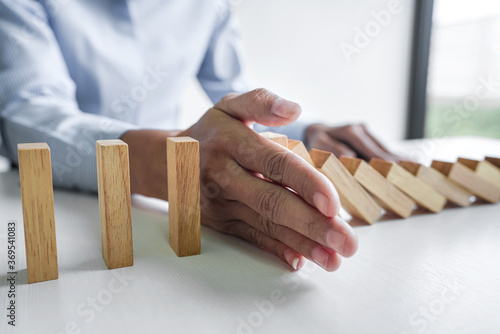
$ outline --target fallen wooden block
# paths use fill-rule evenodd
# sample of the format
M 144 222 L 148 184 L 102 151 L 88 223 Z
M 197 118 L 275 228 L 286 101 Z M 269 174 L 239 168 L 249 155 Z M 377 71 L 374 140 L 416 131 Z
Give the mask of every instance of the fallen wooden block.
M 169 239 L 171 247 L 179 257 L 194 255 L 200 254 L 201 248 L 200 223 L 201 219 L 200 206 L 200 162 L 199 145 L 198 141 L 189 137 L 171 137 L 167 139 L 167 161 L 169 216 Z
M 296 140 L 288 139 L 288 148 L 293 152 L 302 158 L 306 161 L 314 167 L 314 163 L 311 158 L 303 142 Z
M 50 149 L 46 143 L 30 143 L 26 144 L 18 144 L 19 169 L 23 211 L 27 268 L 28 284 L 51 280 L 58 278 L 58 270 L 56 236 L 55 225 L 52 174 L 51 166 Z
M 399 164 L 411 173 L 429 185 L 448 199 L 449 201 L 461 206 L 465 207 L 470 205 L 472 193 L 460 187 L 441 173 L 434 169 L 411 161 L 401 161 Z
M 500 188 L 497 187 L 484 180 L 464 165 L 458 162 L 456 163 L 452 163 L 433 160 L 431 167 L 439 171 L 451 180 L 472 193 L 476 196 L 492 203 L 498 202 L 500 199 Z
M 377 220 L 381 213 L 381 208 L 369 194 L 363 189 L 349 172 L 342 164 L 332 153 L 316 149 L 312 149 L 309 153 L 313 162 L 317 169 L 321 172 L 333 183 L 339 194 L 342 207 L 352 216 L 359 218 L 371 224 Z
M 498 168 L 500 168 L 500 158 L 490 157 L 486 157 L 485 160 L 489 162 Z
M 268 139 L 285 147 L 288 147 L 288 140 L 286 135 L 276 133 L 272 132 L 261 132 L 260 135 Z
M 419 205 L 435 213 L 439 212 L 443 209 L 447 199 L 430 186 L 397 164 L 380 159 L 374 158 L 370 160 L 370 165 L 374 168 L 391 182 L 398 188 L 405 193 Z
M 411 199 L 399 190 L 391 183 L 366 162 L 360 159 L 343 156 L 339 159 L 346 168 L 362 186 L 378 199 L 379 203 L 383 208 L 396 214 L 401 217 L 406 218 L 410 216 L 416 203 Z
M 500 169 L 488 161 L 487 160 L 481 161 L 469 159 L 462 158 L 458 158 L 458 162 L 473 170 L 480 177 L 496 186 L 500 188 Z
M 103 257 L 108 269 L 113 269 L 125 267 L 133 265 L 133 239 L 132 230 L 131 207 L 130 179 L 128 145 L 124 142 L 120 140 L 98 140 L 96 143 L 96 154 L 97 172 L 99 204 L 101 231 L 102 253 Z

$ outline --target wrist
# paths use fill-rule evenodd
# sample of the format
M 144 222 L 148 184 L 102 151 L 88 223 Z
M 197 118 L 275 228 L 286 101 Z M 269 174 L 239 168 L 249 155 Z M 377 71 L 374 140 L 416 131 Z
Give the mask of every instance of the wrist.
M 167 164 L 166 147 L 166 138 L 176 136 L 180 133 L 180 131 L 144 130 L 131 130 L 124 133 L 120 139 L 128 145 L 129 151 L 130 178 L 131 192 L 141 194 L 146 196 L 159 198 L 167 200 L 167 185 L 166 168 Z

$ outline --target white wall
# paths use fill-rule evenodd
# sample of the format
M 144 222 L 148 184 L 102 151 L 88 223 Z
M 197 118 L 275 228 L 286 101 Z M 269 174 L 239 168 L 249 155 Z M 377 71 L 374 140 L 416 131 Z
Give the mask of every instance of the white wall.
M 375 134 L 385 140 L 404 138 L 407 104 L 407 97 L 414 0 L 401 0 L 399 13 L 391 16 L 389 25 L 380 28 L 377 35 L 375 20 L 371 12 L 386 9 L 393 0 L 350 1 L 346 0 L 311 0 L 307 1 L 293 0 L 253 0 L 239 1 L 231 0 L 237 5 L 235 11 L 241 25 L 241 33 L 245 47 L 246 64 L 252 78 L 259 86 L 266 87 L 283 96 L 302 104 L 304 120 L 319 121 L 329 124 L 339 124 L 357 122 L 365 122 Z M 184 112 L 181 121 L 183 127 L 189 125 L 195 117 L 199 117 L 211 104 L 202 95 L 194 82 L 184 94 L 183 104 Z M 373 29 L 373 36 L 366 47 L 359 48 L 360 54 L 353 54 L 349 64 L 341 49 L 342 42 L 353 46 L 357 27 L 364 29 L 367 25 Z

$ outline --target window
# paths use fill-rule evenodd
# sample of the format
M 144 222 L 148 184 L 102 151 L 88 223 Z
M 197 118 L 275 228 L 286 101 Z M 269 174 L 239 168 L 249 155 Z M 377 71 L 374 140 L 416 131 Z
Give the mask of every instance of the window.
M 426 112 L 424 133 L 425 137 L 435 137 L 465 135 L 483 136 L 500 138 L 500 3 L 489 0 L 435 0 L 429 59 Z

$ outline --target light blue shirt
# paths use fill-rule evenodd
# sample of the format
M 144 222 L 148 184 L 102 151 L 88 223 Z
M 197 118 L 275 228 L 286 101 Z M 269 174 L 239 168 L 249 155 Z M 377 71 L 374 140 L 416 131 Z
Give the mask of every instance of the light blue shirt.
M 140 128 L 177 129 L 179 97 L 188 82 L 195 76 L 214 103 L 230 92 L 242 92 L 252 89 L 242 70 L 240 43 L 229 4 L 220 0 L 0 0 L 0 115 L 1 153 L 17 163 L 17 144 L 23 142 L 47 142 L 51 148 L 54 185 L 96 191 L 95 140 L 120 138 L 127 130 Z M 298 124 L 285 130 L 291 138 L 302 139 L 305 126 Z

